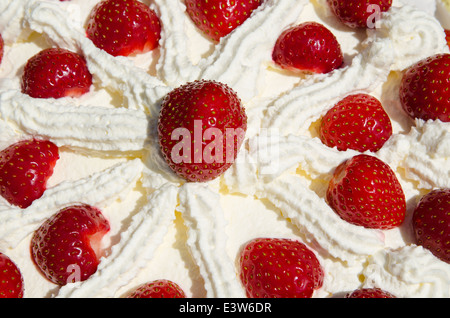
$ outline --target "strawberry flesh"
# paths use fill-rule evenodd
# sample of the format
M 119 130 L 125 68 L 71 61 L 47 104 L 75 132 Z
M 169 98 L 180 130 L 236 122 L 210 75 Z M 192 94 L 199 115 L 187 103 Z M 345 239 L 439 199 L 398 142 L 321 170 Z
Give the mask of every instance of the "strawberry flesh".
M 216 42 L 219 42 L 221 38 L 227 35 L 247 20 L 251 16 L 252 12 L 260 6 L 263 1 L 261 0 L 242 0 L 238 1 L 220 0 L 211 1 L 205 0 L 185 0 L 186 10 L 191 19 L 202 32 L 210 39 Z
M 412 118 L 418 118 L 424 120 L 440 120 L 444 122 L 450 122 L 450 54 L 437 54 L 422 60 L 407 69 L 402 79 L 400 89 L 400 98 L 404 111 Z
M 114 56 L 126 56 L 143 53 L 153 50 L 159 46 L 159 42 L 161 35 L 161 23 L 159 18 L 155 12 L 142 2 L 134 0 L 107 0 L 105 1 L 100 1 L 91 11 L 86 29 L 87 36 L 99 48 L 104 50 Z
M 329 184 L 326 197 L 328 203 L 341 218 L 350 223 L 368 228 L 373 228 L 386 230 L 400 226 L 405 219 L 406 209 L 405 196 L 402 188 L 395 174 L 388 165 L 376 157 L 363 154 L 354 157 L 344 162 L 337 167 Z
M 24 208 L 28 207 L 35 200 L 41 197 L 45 190 L 47 181 L 52 174 L 57 161 L 59 158 L 59 151 L 57 146 L 50 141 L 33 139 L 34 140 L 24 140 L 16 143 L 8 147 L 0 152 L 0 194 L 11 204 Z
M 22 92 L 34 98 L 49 98 L 78 97 L 88 92 L 92 84 L 92 76 L 87 67 L 84 57 L 78 54 L 65 49 L 57 48 L 52 48 L 43 50 L 32 57 L 26 63 L 22 77 Z
M 277 40 L 272 53 L 272 58 L 276 65 L 286 70 L 316 73 L 328 73 L 342 66 L 344 61 L 340 44 L 334 34 L 323 25 L 316 22 L 306 22 L 288 29 L 283 32 Z
M 22 275 L 19 269 L 15 263 L 6 255 L 0 252 L 0 298 L 23 298 L 24 292 L 24 284 Z
M 450 189 L 435 189 L 422 197 L 414 211 L 413 216 L 413 227 L 417 243 L 429 250 L 437 257 L 443 261 L 450 264 Z
M 383 108 L 379 100 L 372 96 L 364 94 L 357 94 L 348 96 L 336 104 L 322 119 L 319 134 L 321 141 L 326 145 L 330 147 L 337 147 L 338 150 L 343 151 L 350 149 L 362 152 L 369 151 L 375 152 L 379 150 L 392 135 L 392 125 L 389 117 Z
M 323 285 L 324 273 L 320 263 L 316 256 L 307 246 L 300 242 L 288 239 L 266 238 L 259 238 L 253 240 L 246 244 L 241 253 L 239 261 L 240 278 L 243 285 L 249 298 L 308 298 L 312 297 L 314 291 Z
M 131 292 L 127 297 L 130 298 L 186 298 L 185 292 L 181 288 L 180 286 L 173 282 L 169 280 L 163 279 L 159 279 L 161 280 L 156 280 L 149 283 L 144 284 L 140 286 Z
M 103 215 L 97 208 L 85 204 L 66 207 L 44 222 L 34 234 L 31 241 L 31 251 L 34 262 L 46 278 L 56 284 L 61 285 L 77 281 L 83 281 L 87 279 L 96 272 L 99 263 L 100 255 L 92 246 L 100 246 L 100 241 L 110 228 L 109 223 Z

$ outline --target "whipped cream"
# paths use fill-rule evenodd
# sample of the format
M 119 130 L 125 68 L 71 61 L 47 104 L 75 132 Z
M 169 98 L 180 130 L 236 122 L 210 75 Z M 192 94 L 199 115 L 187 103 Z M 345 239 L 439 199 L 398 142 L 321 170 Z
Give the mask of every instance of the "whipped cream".
M 44 196 L 22 211 L 0 199 L 0 249 L 19 265 L 25 280 L 25 297 L 121 297 L 129 290 L 147 281 L 163 278 L 177 282 L 189 297 L 244 297 L 245 293 L 238 279 L 236 263 L 241 246 L 254 237 L 285 237 L 303 241 L 315 251 L 324 268 L 325 276 L 324 286 L 315 293 L 314 297 L 333 297 L 363 286 L 378 286 L 400 297 L 448 297 L 450 292 L 450 266 L 414 244 L 410 228 L 411 211 L 422 195 L 431 189 L 449 187 L 450 147 L 450 127 L 449 123 L 412 121 L 402 111 L 397 94 L 402 71 L 424 57 L 449 51 L 441 24 L 433 17 L 441 2 L 396 1 L 375 30 L 353 32 L 339 25 L 329 11 L 325 0 L 299 1 L 266 0 L 245 23 L 215 46 L 200 35 L 186 14 L 183 2 L 178 0 L 156 0 L 151 4 L 162 20 L 163 29 L 160 49 L 134 57 L 113 57 L 96 47 L 85 37 L 84 22 L 97 0 L 74 0 L 67 2 L 28 0 L 0 2 L 0 31 L 5 41 L 5 56 L 0 68 L 0 144 L 3 148 L 22 138 L 36 136 L 50 139 L 60 147 L 61 155 Z M 375 156 L 389 164 L 398 176 L 408 202 L 408 218 L 400 228 L 388 231 L 370 230 L 347 223 L 338 217 L 325 202 L 325 192 L 334 169 L 343 161 L 358 154 L 352 150 L 341 152 L 323 145 L 317 136 L 317 124 L 323 114 L 337 101 L 354 92 L 372 93 L 381 100 L 393 122 L 394 135 Z M 197 79 L 211 79 L 229 84 L 241 97 L 249 117 L 247 138 L 234 165 L 220 178 L 205 184 L 185 183 L 172 174 L 159 153 L 156 125 L 161 100 L 172 88 Z M 86 281 L 59 287 L 46 281 L 33 265 L 29 253 L 29 237 L 44 220 L 64 206 L 80 202 L 99 206 L 111 224 L 111 231 L 104 240 L 105 252 L 97 272 Z M 60 46 L 83 54 L 95 81 L 91 91 L 80 98 L 35 100 L 20 92 L 20 70 L 30 56 L 47 46 Z M 335 33 L 346 55 L 344 67 L 326 75 L 300 76 L 278 70 L 271 60 L 271 50 L 279 34 L 290 25 L 311 20 L 322 22 Z

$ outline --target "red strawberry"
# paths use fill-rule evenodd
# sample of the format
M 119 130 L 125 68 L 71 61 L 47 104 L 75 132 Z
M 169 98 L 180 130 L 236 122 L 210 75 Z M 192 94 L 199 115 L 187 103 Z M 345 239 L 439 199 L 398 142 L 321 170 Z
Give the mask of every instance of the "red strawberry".
M 127 298 L 186 298 L 184 291 L 175 283 L 169 280 L 161 279 L 144 284 L 135 289 Z
M 299 71 L 317 73 L 328 73 L 343 66 L 343 55 L 340 44 L 332 32 L 322 25 L 315 22 L 306 22 L 283 31 L 277 40 L 272 55 L 273 61 L 282 68 L 293 71 Z
M 186 180 L 199 182 L 208 181 L 216 178 L 231 166 L 235 159 L 244 138 L 247 126 L 247 116 L 239 98 L 233 90 L 224 84 L 213 81 L 202 80 L 185 84 L 175 89 L 167 95 L 163 101 L 159 119 L 158 129 L 160 145 L 164 158 L 174 172 Z
M 432 252 L 438 258 L 445 262 L 450 263 L 450 189 L 437 189 L 430 192 L 426 195 L 422 197 L 414 211 L 413 216 L 413 226 L 416 238 L 418 244 L 423 246 Z
M 372 96 L 364 94 L 357 94 L 346 97 L 334 106 L 322 119 L 319 134 L 321 141 L 326 145 L 330 147 L 337 147 L 337 149 L 343 151 L 351 149 L 363 152 L 368 151 L 377 152 L 392 135 L 392 125 L 389 117 L 383 108 L 379 100 Z
M 310 298 L 315 290 L 319 288 L 323 285 L 324 273 L 319 261 L 314 253 L 302 243 L 297 241 L 287 239 L 265 238 L 259 238 L 253 240 L 246 244 L 241 253 L 239 261 L 240 277 L 241 281 L 246 289 L 247 297 L 252 298 Z
M 403 108 L 410 117 L 426 120 L 440 120 L 444 122 L 450 122 L 450 54 L 438 54 L 422 60 L 407 69 L 402 79 L 400 90 L 400 98 Z
M 10 146 L 0 152 L 0 194 L 11 204 L 24 208 L 28 207 L 35 200 L 41 197 L 46 189 L 46 183 L 49 177 L 52 175 L 54 166 L 59 158 L 59 151 L 57 146 L 49 141 L 33 139 L 21 141 Z
M 0 252 L 0 298 L 23 298 L 24 291 L 23 278 L 19 269 L 15 263 L 6 255 Z
M 76 53 L 60 48 L 49 48 L 41 51 L 29 59 L 25 66 L 22 78 L 22 92 L 34 98 L 46 98 L 77 97 L 89 92 L 92 82 L 92 76 L 87 67 L 84 57 Z
M 152 50 L 158 47 L 161 33 L 161 25 L 160 20 L 155 12 L 142 2 L 135 0 L 105 0 L 98 3 L 91 11 L 86 29 L 88 38 L 90 38 L 97 47 L 102 49 L 114 56 L 127 56 L 147 52 Z
M 386 291 L 382 290 L 378 288 L 361 288 L 363 289 L 359 289 L 347 294 L 345 298 L 397 298 L 394 295 Z
M 252 12 L 260 6 L 263 0 L 242 0 L 238 1 L 220 0 L 211 1 L 205 0 L 186 0 L 185 2 L 187 12 L 192 20 L 201 31 L 209 38 L 217 42 L 223 37 L 231 32 L 251 16 Z
M 372 28 L 376 22 L 376 19 L 381 19 L 381 13 L 389 10 L 392 5 L 392 0 L 327 0 L 328 3 L 332 11 L 339 20 L 346 25 L 352 28 Z
M 450 30 L 446 30 L 448 29 L 444 30 L 445 31 L 446 39 L 449 49 L 450 47 Z
M 327 202 L 341 218 L 352 224 L 363 226 L 367 228 L 390 229 L 397 227 L 402 224 L 405 218 L 406 209 L 405 198 L 402 188 L 395 174 L 387 164 L 373 156 L 362 154 L 354 157 L 344 162 L 337 167 L 327 189 Z
M 64 208 L 43 223 L 35 232 L 31 241 L 31 251 L 34 262 L 46 277 L 55 284 L 62 285 L 76 281 L 83 281 L 89 278 L 97 269 L 99 263 L 101 239 L 110 229 L 109 223 L 97 208 L 87 205 L 76 205 Z

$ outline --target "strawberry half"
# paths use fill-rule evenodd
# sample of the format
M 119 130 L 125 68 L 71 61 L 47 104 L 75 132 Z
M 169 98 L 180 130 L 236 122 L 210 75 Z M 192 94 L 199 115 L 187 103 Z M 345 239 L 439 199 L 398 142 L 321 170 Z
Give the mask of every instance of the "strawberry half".
M 156 280 L 149 283 L 144 284 L 135 289 L 127 298 L 186 298 L 184 291 L 180 287 L 180 286 L 173 282 L 169 280 L 162 279 L 160 280 Z
M 57 146 L 50 141 L 33 139 L 34 140 L 23 140 L 8 147 L 0 152 L 0 194 L 11 204 L 24 208 L 28 207 L 35 200 L 41 197 L 46 189 L 46 185 L 48 178 L 52 175 L 55 164 L 59 157 L 59 151 Z
M 233 90 L 226 85 L 218 82 L 206 80 L 201 80 L 188 83 L 173 90 L 164 98 L 159 118 L 158 129 L 160 147 L 165 160 L 176 174 L 189 181 L 202 182 L 214 179 L 223 173 L 233 164 L 244 138 L 247 127 L 247 116 L 239 98 Z
M 422 60 L 407 69 L 403 76 L 400 88 L 400 98 L 403 108 L 408 115 L 413 118 L 419 118 L 425 120 L 440 120 L 444 122 L 450 122 L 450 54 L 438 54 Z
M 344 61 L 340 44 L 332 32 L 324 26 L 316 22 L 306 22 L 283 31 L 277 40 L 272 53 L 272 58 L 276 65 L 284 69 L 292 71 L 298 71 L 316 73 L 328 73 L 342 66 Z
M 0 252 L 0 298 L 23 298 L 24 290 L 23 278 L 21 273 L 19 269 L 15 263 L 6 255 Z
M 32 57 L 26 63 L 22 77 L 22 92 L 34 98 L 50 98 L 73 97 L 77 97 L 89 92 L 92 82 L 92 76 L 87 67 L 84 57 L 78 54 L 65 49 L 57 48 L 51 48 L 43 50 Z
M 267 238 L 259 238 L 251 241 L 245 245 L 240 255 L 239 264 L 239 276 L 249 298 L 308 298 L 312 297 L 314 291 L 323 285 L 324 273 L 320 263 L 315 254 L 302 243 L 297 241 L 287 239 Z
M 109 223 L 98 208 L 87 205 L 75 205 L 64 208 L 43 223 L 35 232 L 31 241 L 31 251 L 34 262 L 45 276 L 51 281 L 56 284 L 61 285 L 77 281 L 83 281 L 89 278 L 97 269 L 101 252 L 100 250 L 101 240 L 110 228 Z
M 104 50 L 114 56 L 127 56 L 147 52 L 152 50 L 159 46 L 159 42 L 161 34 L 161 23 L 159 18 L 155 12 L 142 2 L 135 0 L 105 0 L 98 3 L 91 11 L 86 28 L 87 36 L 99 48 Z
M 397 297 L 390 293 L 379 288 L 361 288 L 363 289 L 359 289 L 347 294 L 345 297 L 348 298 L 395 298 Z
M 405 196 L 401 186 L 395 174 L 389 166 L 378 158 L 368 155 L 362 154 L 354 157 L 344 162 L 337 167 L 329 184 L 326 197 L 328 203 L 341 218 L 350 223 L 368 228 L 385 229 L 391 229 L 399 226 L 404 222 L 406 210 Z
M 379 150 L 392 135 L 392 127 L 390 119 L 379 100 L 372 96 L 364 94 L 357 94 L 348 96 L 339 102 L 331 109 L 327 113 L 322 119 L 319 131 L 319 137 L 324 144 L 330 147 L 337 147 L 338 150 L 343 151 L 350 149 L 362 152 L 369 151 L 375 152 Z
M 426 195 L 422 197 L 414 211 L 413 216 L 413 226 L 416 239 L 418 244 L 423 246 L 432 252 L 437 257 L 446 263 L 450 263 L 450 189 L 437 189 L 430 192 Z
M 381 19 L 381 13 L 389 10 L 392 5 L 392 0 L 327 0 L 328 3 L 332 11 L 339 20 L 350 28 L 370 28 L 375 25 L 377 19 Z
M 227 35 L 243 23 L 251 16 L 252 12 L 260 6 L 263 0 L 242 0 L 238 1 L 220 0 L 211 1 L 205 0 L 186 0 L 185 3 L 187 12 L 191 19 L 202 32 L 209 38 L 217 42 L 223 37 Z

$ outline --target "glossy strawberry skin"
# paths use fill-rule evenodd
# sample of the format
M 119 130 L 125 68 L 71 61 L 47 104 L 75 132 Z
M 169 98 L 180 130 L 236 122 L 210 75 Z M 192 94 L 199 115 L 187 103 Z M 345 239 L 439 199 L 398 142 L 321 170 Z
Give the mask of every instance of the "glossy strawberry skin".
M 144 284 L 135 289 L 127 298 L 187 298 L 184 292 L 179 285 L 171 281 L 164 279 L 160 280 L 156 280 L 149 283 Z
M 376 157 L 363 154 L 354 157 L 344 162 L 337 167 L 329 184 L 326 197 L 328 203 L 341 218 L 350 223 L 368 228 L 372 228 L 385 230 L 394 228 L 399 226 L 404 222 L 406 210 L 405 196 L 402 188 L 395 174 L 388 165 Z
M 30 206 L 34 200 L 40 198 L 46 189 L 46 185 L 47 181 L 53 173 L 54 166 L 59 158 L 59 149 L 52 141 L 33 139 L 31 140 L 24 140 L 11 145 L 0 152 L 0 194 L 11 204 L 23 208 Z
M 347 294 L 345 298 L 395 298 L 397 297 L 390 293 L 379 288 L 361 288 L 363 289 L 359 289 Z
M 98 208 L 83 204 L 71 206 L 64 208 L 48 219 L 35 231 L 31 241 L 31 252 L 34 262 L 41 271 L 44 276 L 54 283 L 62 286 L 75 281 L 83 281 L 89 278 L 92 274 L 96 272 L 99 262 L 99 253 L 100 240 L 110 229 L 109 223 Z
M 321 141 L 326 145 L 330 147 L 337 147 L 338 150 L 343 151 L 350 149 L 362 152 L 369 151 L 375 152 L 379 150 L 392 135 L 392 125 L 389 117 L 383 108 L 379 100 L 372 96 L 364 94 L 357 94 L 348 96 L 339 102 L 331 109 L 327 113 L 322 119 L 319 134 Z
M 227 35 L 248 19 L 256 8 L 257 9 L 262 3 L 262 0 L 243 0 L 239 1 L 219 0 L 212 1 L 204 0 L 185 0 L 186 10 L 191 19 L 196 25 L 207 37 L 216 42 L 219 42 L 221 38 Z
M 422 60 L 407 69 L 402 79 L 400 90 L 400 98 L 404 111 L 412 118 L 417 118 L 425 120 L 440 120 L 444 122 L 450 122 L 450 91 L 448 88 L 450 85 L 450 54 L 438 54 Z
M 173 90 L 164 98 L 159 118 L 158 131 L 160 147 L 164 158 L 172 170 L 179 176 L 190 182 L 203 182 L 213 180 L 222 174 L 233 164 L 244 138 L 247 127 L 247 116 L 239 98 L 235 92 L 226 85 L 218 82 L 206 80 L 201 80 L 188 83 Z M 175 140 L 174 133 L 178 130 L 184 130 L 188 135 Z M 174 151 L 181 143 L 186 143 L 187 148 L 181 151 Z M 218 133 L 207 138 L 206 133 L 213 130 Z M 209 144 L 218 141 L 217 147 L 213 147 Z
M 22 92 L 34 98 L 49 98 L 78 97 L 89 92 L 92 82 L 92 76 L 88 69 L 84 57 L 78 54 L 65 49 L 57 48 L 52 48 L 43 50 L 32 57 L 26 63 L 22 77 Z
M 0 252 L 0 298 L 23 298 L 24 292 L 24 284 L 22 275 L 19 269 L 15 263 L 6 255 Z
M 340 44 L 334 34 L 324 26 L 315 22 L 306 22 L 299 25 L 289 28 L 282 33 L 277 40 L 272 53 L 272 58 L 276 65 L 284 69 L 292 71 L 298 71 L 314 73 L 328 73 L 342 66 L 344 61 Z
M 308 298 L 312 297 L 314 291 L 323 285 L 324 273 L 320 263 L 315 254 L 302 243 L 294 240 L 273 238 L 259 238 L 251 241 L 245 245 L 240 255 L 239 264 L 239 276 L 249 298 Z
M 374 20 L 382 17 L 375 17 L 374 14 L 385 12 L 389 10 L 392 5 L 392 0 L 327 0 L 328 3 L 332 11 L 341 22 L 351 28 L 369 28 L 371 23 L 375 23 Z M 369 7 L 370 5 L 377 6 L 375 11 L 374 7 Z
M 135 0 L 106 0 L 98 3 L 92 10 L 89 17 L 86 29 L 87 36 L 97 47 L 102 49 L 114 56 L 127 56 L 147 52 L 153 50 L 159 46 L 159 41 L 161 37 L 161 23 L 159 18 L 155 12 L 142 2 Z
M 437 257 L 446 263 L 450 263 L 450 189 L 435 189 L 422 197 L 414 211 L 413 216 L 413 227 L 417 243 L 418 244 L 423 246 L 432 252 Z

